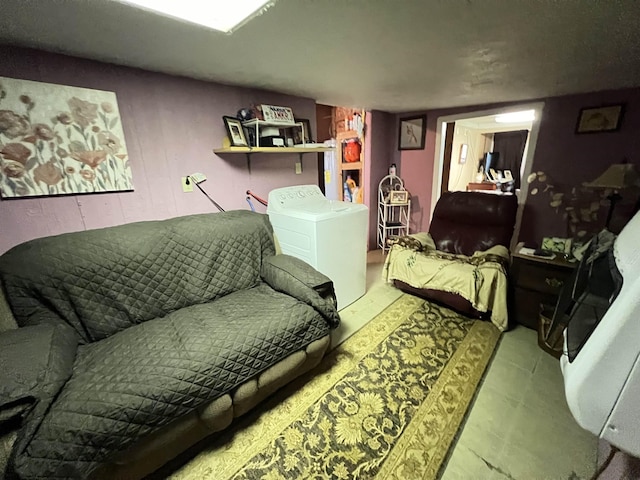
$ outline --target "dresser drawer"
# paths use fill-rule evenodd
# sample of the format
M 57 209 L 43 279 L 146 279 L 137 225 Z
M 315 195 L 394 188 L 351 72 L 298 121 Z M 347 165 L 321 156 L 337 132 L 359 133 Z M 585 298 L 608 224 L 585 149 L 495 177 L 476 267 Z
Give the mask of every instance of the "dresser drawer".
M 520 260 L 513 263 L 513 277 L 518 287 L 532 290 L 547 294 L 558 295 L 565 281 L 570 275 L 572 271 L 565 268 L 551 266 L 553 265 L 538 264 Z
M 569 282 L 575 265 L 560 258 L 550 259 L 544 259 L 526 256 L 515 253 L 512 258 L 510 285 L 511 298 L 510 311 L 517 322 L 530 328 L 537 329 L 541 304 L 546 304 L 553 308 L 565 282 Z

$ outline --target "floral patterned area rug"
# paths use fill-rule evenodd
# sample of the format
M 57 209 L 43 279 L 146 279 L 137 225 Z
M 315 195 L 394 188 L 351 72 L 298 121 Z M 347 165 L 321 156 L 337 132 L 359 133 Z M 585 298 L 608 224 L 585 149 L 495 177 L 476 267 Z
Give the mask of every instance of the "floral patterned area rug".
M 356 334 L 329 354 L 319 367 L 281 391 L 229 429 L 229 433 L 203 449 L 192 459 L 170 476 L 175 479 L 197 478 L 208 479 L 398 479 L 436 478 L 499 339 L 499 332 L 491 323 L 467 319 L 449 310 L 408 295 L 403 295 Z

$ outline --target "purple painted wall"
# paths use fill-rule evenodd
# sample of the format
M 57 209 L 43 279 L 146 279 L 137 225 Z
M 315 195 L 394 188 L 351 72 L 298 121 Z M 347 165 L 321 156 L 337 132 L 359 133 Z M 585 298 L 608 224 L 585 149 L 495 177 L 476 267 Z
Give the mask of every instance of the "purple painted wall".
M 572 188 L 595 178 L 612 164 L 621 162 L 624 158 L 640 167 L 640 89 L 636 88 L 531 100 L 514 103 L 484 105 L 410 113 L 427 113 L 426 145 L 424 150 L 396 152 L 395 157 L 400 167 L 400 173 L 418 204 L 414 206 L 412 201 L 413 223 L 416 229 L 428 230 L 433 177 L 437 118 L 444 116 L 538 101 L 545 101 L 532 171 L 544 171 L 552 180 L 558 191 L 569 193 Z M 568 236 L 567 223 L 561 213 L 550 207 L 548 194 L 527 197 L 519 240 L 538 244 L 544 235 Z M 626 106 L 620 130 L 612 133 L 575 134 L 576 123 L 581 108 L 623 102 Z M 625 195 L 625 203 L 616 212 L 620 214 L 612 223 L 614 230 L 621 227 L 631 214 L 631 207 L 637 198 L 638 192 L 630 192 Z M 598 220 L 591 225 L 596 231 L 603 226 L 607 208 L 603 205 Z M 408 114 L 398 114 L 394 127 L 397 133 L 397 120 Z
M 0 50 L 0 76 L 16 78 L 112 91 L 116 92 L 132 168 L 135 191 L 131 192 L 0 200 L 0 254 L 18 243 L 42 236 L 115 225 L 136 221 L 170 218 L 176 216 L 214 211 L 215 207 L 197 189 L 192 193 L 182 193 L 180 177 L 196 172 L 203 172 L 209 179 L 201 186 L 226 209 L 248 209 L 244 193 L 248 188 L 265 198 L 271 189 L 287 185 L 318 184 L 316 154 L 306 154 L 303 159 L 303 173 L 297 176 L 293 168 L 298 155 L 252 155 L 250 173 L 245 155 L 216 156 L 212 150 L 221 146 L 225 134 L 222 115 L 235 115 L 238 109 L 254 102 L 290 106 L 297 117 L 309 119 L 315 132 L 315 100 L 263 91 L 233 87 L 33 50 L 2 46 Z
M 378 186 L 381 179 L 388 174 L 388 169 L 391 164 L 395 137 L 391 134 L 395 120 L 394 115 L 376 110 L 367 113 L 367 117 L 365 141 L 365 157 L 366 161 L 365 176 L 365 204 L 369 206 L 369 250 L 377 249 L 377 218 Z
M 573 188 L 596 178 L 612 164 L 619 163 L 626 159 L 640 168 L 640 89 L 617 90 L 584 95 L 576 95 L 546 99 L 544 108 L 532 171 L 544 171 L 559 192 L 564 192 L 568 196 Z M 535 196 L 529 195 L 526 202 L 520 235 L 520 239 L 538 243 L 543 236 L 571 236 L 567 222 L 549 206 L 549 197 L 541 194 Z M 586 107 L 620 103 L 627 104 L 620 130 L 615 132 L 583 134 L 575 134 L 576 122 L 581 108 Z M 636 201 L 638 192 L 623 192 L 625 203 L 615 208 L 616 216 L 611 224 L 612 230 L 619 231 L 631 216 L 630 206 Z M 594 234 L 604 226 L 608 204 L 600 210 L 598 219 L 583 226 Z M 588 197 L 588 192 L 580 192 L 581 198 Z

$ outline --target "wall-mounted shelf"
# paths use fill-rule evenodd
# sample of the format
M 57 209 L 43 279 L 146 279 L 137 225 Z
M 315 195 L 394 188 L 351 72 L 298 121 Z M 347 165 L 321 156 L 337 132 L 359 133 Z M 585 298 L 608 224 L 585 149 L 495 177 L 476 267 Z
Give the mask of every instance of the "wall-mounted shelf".
M 213 151 L 217 154 L 226 154 L 233 153 L 231 154 L 242 153 L 248 154 L 257 153 L 301 153 L 299 154 L 307 153 L 332 151 L 334 147 L 249 147 L 231 146 L 231 147 L 215 149 Z
M 353 179 L 360 190 L 359 194 L 363 199 L 364 193 L 364 139 L 360 137 L 357 131 L 351 130 L 338 133 L 336 143 L 338 172 L 340 176 L 339 200 L 344 200 L 344 190 L 343 186 L 348 177 L 353 177 Z M 344 143 L 352 139 L 356 139 L 360 144 L 360 161 L 352 162 L 348 162 L 344 161 Z
M 223 148 L 215 149 L 212 151 L 217 154 L 245 154 L 247 161 L 247 167 L 250 173 L 251 171 L 251 165 L 250 158 L 252 154 L 298 154 L 300 163 L 301 163 L 303 154 L 308 153 L 312 153 L 325 152 L 334 150 L 334 147 L 255 147 L 231 146 Z
M 342 162 L 340 170 L 342 171 L 357 170 L 361 170 L 363 167 L 363 162 L 359 161 L 360 162 Z

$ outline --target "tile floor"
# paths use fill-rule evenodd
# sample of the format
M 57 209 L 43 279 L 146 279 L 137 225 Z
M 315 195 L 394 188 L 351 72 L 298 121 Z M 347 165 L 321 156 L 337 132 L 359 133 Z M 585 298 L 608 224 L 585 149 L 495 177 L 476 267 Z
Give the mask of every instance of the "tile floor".
M 443 480 L 468 479 L 512 480 L 553 479 L 574 480 L 590 478 L 595 470 L 597 447 L 596 437 L 581 429 L 573 419 L 566 404 L 561 373 L 558 361 L 537 346 L 536 332 L 524 327 L 517 327 L 503 335 L 493 359 L 490 365 L 442 476 Z M 369 253 L 367 276 L 367 293 L 360 299 L 341 311 L 342 325 L 333 335 L 334 344 L 342 342 L 397 298 L 401 292 L 381 281 L 381 271 L 384 258 L 379 250 Z

